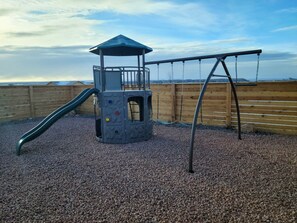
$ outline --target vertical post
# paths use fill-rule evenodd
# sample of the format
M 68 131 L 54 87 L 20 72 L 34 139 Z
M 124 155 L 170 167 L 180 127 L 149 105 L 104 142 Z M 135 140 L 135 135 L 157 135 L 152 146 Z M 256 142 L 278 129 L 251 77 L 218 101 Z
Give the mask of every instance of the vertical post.
M 148 74 L 147 78 L 148 82 L 148 89 L 152 88 L 150 86 L 150 70 L 148 70 Z
M 104 51 L 100 50 L 100 76 L 101 88 L 101 92 L 104 92 L 106 88 L 105 74 L 104 69 L 104 57 L 103 52 Z M 103 140 L 104 138 L 104 127 L 102 118 L 103 109 L 101 105 L 100 107 L 100 112 L 99 116 L 100 118 L 95 121 L 95 124 L 96 136 L 102 137 Z M 97 99 L 99 99 L 98 96 Z
M 121 86 L 122 90 L 126 91 L 125 90 L 125 86 L 128 82 L 128 74 L 127 77 L 127 81 L 125 77 L 126 70 L 125 72 L 125 68 L 121 69 L 122 72 L 121 73 Z
M 176 121 L 176 84 L 171 84 L 171 121 L 174 122 Z
M 232 98 L 231 86 L 230 83 L 226 83 L 226 127 L 229 128 L 231 127 L 231 118 L 232 118 L 231 114 Z
M 191 137 L 190 147 L 189 154 L 189 172 L 191 173 L 195 172 L 193 170 L 193 152 L 195 133 L 196 129 L 196 125 L 200 108 L 202 104 L 202 100 L 208 84 L 213 74 L 217 67 L 220 62 L 220 58 L 217 58 L 217 60 L 211 71 L 208 76 L 208 77 L 205 82 L 200 93 L 196 106 L 195 113 L 194 111 L 194 116 L 192 124 Z
M 142 55 L 142 63 L 143 77 L 143 90 L 147 89 L 146 88 L 146 84 L 145 81 L 146 83 L 145 72 L 145 51 L 143 48 Z
M 29 86 L 29 95 L 30 111 L 30 117 L 33 118 L 35 117 L 34 100 L 34 93 L 33 86 Z
M 102 92 L 105 91 L 106 83 L 105 79 L 104 64 L 104 56 L 102 50 L 98 51 L 100 52 L 100 73 L 101 83 L 102 87 L 101 85 Z
M 138 72 L 137 77 L 138 89 L 141 90 L 141 86 L 140 75 L 140 57 L 141 56 L 137 55 L 138 63 Z

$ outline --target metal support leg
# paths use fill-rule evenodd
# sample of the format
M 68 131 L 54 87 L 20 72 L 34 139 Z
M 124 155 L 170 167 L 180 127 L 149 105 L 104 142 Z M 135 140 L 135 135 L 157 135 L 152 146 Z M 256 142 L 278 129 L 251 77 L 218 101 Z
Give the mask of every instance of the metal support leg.
M 232 90 L 236 105 L 237 111 L 238 130 L 238 139 L 241 140 L 241 126 L 240 115 L 240 111 L 239 106 L 238 99 L 235 86 L 233 82 L 230 74 L 226 65 L 226 64 L 222 58 L 221 62 L 226 74 L 231 85 Z
M 196 127 L 197 120 L 200 108 L 202 104 L 202 100 L 208 84 L 219 63 L 220 63 L 220 59 L 218 57 L 217 60 L 211 71 L 208 76 L 203 86 L 201 91 L 197 102 L 195 111 L 192 125 L 191 138 L 189 156 L 189 172 L 191 173 L 195 172 L 193 170 L 193 150 L 194 142 Z

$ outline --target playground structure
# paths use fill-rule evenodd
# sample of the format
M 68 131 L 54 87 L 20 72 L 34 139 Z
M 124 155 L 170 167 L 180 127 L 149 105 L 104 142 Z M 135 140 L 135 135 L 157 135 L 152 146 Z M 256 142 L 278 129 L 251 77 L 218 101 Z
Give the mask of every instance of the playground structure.
M 54 111 L 45 118 L 36 126 L 21 136 L 17 144 L 16 149 L 17 155 L 20 155 L 21 148 L 23 144 L 36 138 L 43 133 L 59 119 L 72 110 L 80 105 L 92 95 L 97 99 L 95 106 L 98 106 L 99 114 L 96 118 L 96 136 L 99 141 L 105 143 L 128 143 L 141 141 L 151 139 L 153 126 L 152 119 L 152 92 L 149 90 L 150 86 L 150 80 L 149 69 L 145 68 L 145 54 L 151 52 L 152 49 L 122 35 L 119 35 L 99 45 L 90 48 L 90 52 L 95 54 L 100 55 L 100 66 L 93 66 L 94 82 L 94 88 L 84 90 L 75 98 L 63 106 Z M 104 67 L 104 56 L 137 56 L 138 66 L 116 67 Z M 142 56 L 142 67 L 140 59 Z
M 152 49 L 122 35 L 120 35 L 89 49 L 91 52 L 100 56 L 100 66 L 93 66 L 94 84 L 94 88 L 84 90 L 75 98 L 49 115 L 35 127 L 22 135 L 16 146 L 17 155 L 20 155 L 20 151 L 23 144 L 32 140 L 44 133 L 48 128 L 60 118 L 84 102 L 89 97 L 93 94 L 96 99 L 94 105 L 98 107 L 99 113 L 98 118 L 95 112 L 96 128 L 96 136 L 99 141 L 105 143 L 129 143 L 147 140 L 151 138 L 153 126 L 152 119 L 152 93 L 150 89 L 150 70 L 145 66 L 155 64 L 168 63 L 182 62 L 196 60 L 201 64 L 201 60 L 208 59 L 216 59 L 216 60 L 200 92 L 193 118 L 189 154 L 189 172 L 193 173 L 193 150 L 197 119 L 202 104 L 203 96 L 212 77 L 223 77 L 228 78 L 236 104 L 238 124 L 238 139 L 241 139 L 241 128 L 239 107 L 235 85 L 225 62 L 225 58 L 234 56 L 237 64 L 237 57 L 243 55 L 258 54 L 257 73 L 258 77 L 259 61 L 259 56 L 263 50 L 256 50 L 192 57 L 179 58 L 164 60 L 145 62 L 145 54 L 151 52 Z M 105 67 L 104 62 L 104 56 L 137 56 L 137 66 L 115 67 Z M 222 64 L 225 75 L 213 74 L 220 63 Z M 142 65 L 140 62 L 140 56 L 142 56 Z
M 96 135 L 99 141 L 105 143 L 131 143 L 150 139 L 152 135 L 153 124 L 152 121 L 152 93 L 150 89 L 150 77 L 149 69 L 145 69 L 145 54 L 151 52 L 152 49 L 122 35 L 116 37 L 94 47 L 89 51 L 100 56 L 100 66 L 94 66 L 93 69 L 95 90 L 97 88 L 99 93 L 95 95 L 97 105 L 99 109 L 99 118 L 96 117 Z M 104 56 L 137 56 L 138 66 L 134 67 L 130 66 L 126 67 L 105 67 L 104 62 Z M 140 56 L 142 56 L 142 67 L 140 61 Z

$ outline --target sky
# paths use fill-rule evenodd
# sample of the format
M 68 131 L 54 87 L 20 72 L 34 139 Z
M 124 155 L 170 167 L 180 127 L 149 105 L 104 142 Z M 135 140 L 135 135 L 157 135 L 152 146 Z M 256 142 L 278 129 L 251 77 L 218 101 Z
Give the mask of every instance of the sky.
M 249 50 L 262 49 L 258 76 L 259 80 L 280 80 L 292 78 L 297 78 L 297 0 L 251 0 L 247 1 L 229 0 L 186 1 L 182 0 L 161 1 L 151 0 L 46 0 L 0 0 L 0 82 L 38 81 L 93 80 L 92 65 L 99 65 L 99 57 L 89 52 L 89 48 L 121 34 L 126 36 L 152 48 L 153 52 L 146 55 L 146 61 L 205 55 Z M 182 63 L 175 63 L 172 70 L 170 64 L 160 65 L 158 78 L 156 65 L 150 65 L 152 79 L 184 78 L 189 79 L 206 78 L 214 62 L 213 60 L 202 60 L 200 73 L 198 61 L 186 62 L 183 70 Z M 256 75 L 257 61 L 257 55 L 238 57 L 238 77 L 254 80 Z M 106 57 L 106 65 L 110 66 L 129 65 L 136 65 L 137 58 L 132 57 Z M 229 57 L 226 61 L 231 74 L 235 76 L 235 67 L 234 58 Z

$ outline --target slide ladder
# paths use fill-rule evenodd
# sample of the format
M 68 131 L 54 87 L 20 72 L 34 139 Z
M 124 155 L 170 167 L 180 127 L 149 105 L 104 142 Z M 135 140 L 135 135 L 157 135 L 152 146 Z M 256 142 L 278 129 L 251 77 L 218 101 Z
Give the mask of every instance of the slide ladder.
M 23 144 L 32 140 L 36 138 L 42 134 L 59 119 L 80 105 L 89 98 L 92 94 L 100 92 L 95 88 L 89 88 L 84 90 L 80 93 L 80 94 L 70 101 L 64 105 L 60 107 L 54 111 L 46 117 L 36 126 L 21 136 L 20 140 L 18 142 L 16 147 L 16 151 L 17 155 L 20 155 L 20 151 Z

